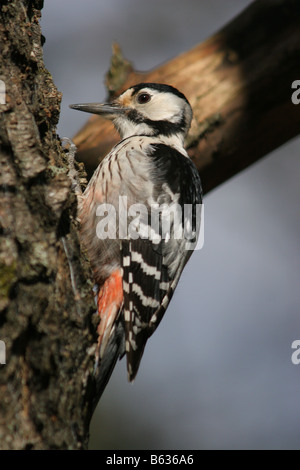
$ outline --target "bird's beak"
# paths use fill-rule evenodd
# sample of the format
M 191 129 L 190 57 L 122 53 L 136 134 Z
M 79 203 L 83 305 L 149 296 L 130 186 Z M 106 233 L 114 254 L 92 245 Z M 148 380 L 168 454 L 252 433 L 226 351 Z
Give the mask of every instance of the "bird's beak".
M 83 111 L 94 114 L 98 114 L 103 116 L 105 118 L 109 119 L 113 119 L 119 115 L 124 113 L 126 110 L 126 108 L 122 107 L 116 102 L 113 102 L 109 104 L 95 103 L 91 103 L 73 104 L 68 106 L 72 109 Z

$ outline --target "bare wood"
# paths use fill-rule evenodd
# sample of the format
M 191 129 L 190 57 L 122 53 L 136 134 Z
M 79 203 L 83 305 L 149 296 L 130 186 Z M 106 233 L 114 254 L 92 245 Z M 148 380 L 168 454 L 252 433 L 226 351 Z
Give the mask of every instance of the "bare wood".
M 136 73 L 127 61 L 122 60 L 119 49 L 115 46 L 112 67 L 106 79 L 111 98 L 134 84 L 145 81 L 167 83 L 180 89 L 190 101 L 194 111 L 194 118 L 187 142 L 189 153 L 194 160 L 200 173 L 205 193 L 214 188 L 235 174 L 298 134 L 300 129 L 300 106 L 293 105 L 291 101 L 291 85 L 293 81 L 300 78 L 300 4 L 298 0 L 259 0 L 250 5 L 245 11 L 219 32 L 198 46 L 148 73 Z M 77 134 L 74 139 L 78 149 L 78 159 L 85 162 L 88 171 L 92 172 L 101 159 L 118 140 L 117 133 L 113 131 L 112 125 L 98 116 L 92 116 L 86 124 Z

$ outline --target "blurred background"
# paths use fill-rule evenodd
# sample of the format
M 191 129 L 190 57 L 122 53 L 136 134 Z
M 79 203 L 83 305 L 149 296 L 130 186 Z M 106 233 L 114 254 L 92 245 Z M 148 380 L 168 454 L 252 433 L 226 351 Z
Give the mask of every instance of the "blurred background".
M 291 363 L 292 342 L 300 337 L 300 288 L 299 283 L 300 261 L 300 183 L 300 139 L 296 138 L 207 195 L 205 199 L 205 241 L 203 250 L 194 253 L 185 270 L 170 306 L 159 328 L 148 342 L 138 375 L 133 385 L 127 383 L 125 359 L 119 362 L 92 420 L 90 449 L 239 449 L 243 448 L 282 449 L 296 449 L 300 447 L 300 367 Z M 42 19 L 42 30 L 47 39 L 44 48 L 45 62 L 63 96 L 58 135 L 72 137 L 90 116 L 68 109 L 69 103 L 102 101 L 106 96 L 104 76 L 109 67 L 112 41 L 118 41 L 126 58 L 133 62 L 136 70 L 149 70 L 183 52 L 207 38 L 235 16 L 251 2 L 244 0 L 153 0 L 149 1 L 129 0 L 45 0 Z

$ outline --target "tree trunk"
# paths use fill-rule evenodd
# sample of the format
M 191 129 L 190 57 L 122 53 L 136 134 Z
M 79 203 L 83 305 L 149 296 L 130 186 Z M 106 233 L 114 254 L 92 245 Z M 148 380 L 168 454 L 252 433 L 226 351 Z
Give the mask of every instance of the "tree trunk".
M 190 154 L 199 170 L 205 193 L 214 188 L 299 133 L 300 127 L 300 107 L 291 102 L 293 80 L 300 79 L 300 0 L 260 0 L 254 2 L 235 19 L 216 34 L 196 47 L 148 73 L 138 73 L 133 70 L 129 63 L 122 58 L 119 48 L 115 46 L 111 69 L 107 76 L 107 83 L 110 95 L 114 96 L 134 84 L 141 82 L 158 82 L 173 85 L 185 94 L 193 107 L 194 117 L 191 130 L 186 142 Z M 74 138 L 79 151 L 78 158 L 85 162 L 88 173 L 92 172 L 101 159 L 116 142 L 116 133 L 112 132 L 111 123 L 105 121 L 98 116 L 93 116 Z
M 3 91 L 0 107 L 0 336 L 2 347 L 2 360 L 0 382 L 0 443 L 2 449 L 82 448 L 87 446 L 88 427 L 91 414 L 90 406 L 93 389 L 93 357 L 91 347 L 96 340 L 95 327 L 92 322 L 93 303 L 89 269 L 80 252 L 76 223 L 76 198 L 70 191 L 70 184 L 65 165 L 65 157 L 56 134 L 61 95 L 54 86 L 51 76 L 44 66 L 42 58 L 42 40 L 39 22 L 42 1 L 13 0 L 1 3 L 0 45 L 1 49 L 0 77 Z

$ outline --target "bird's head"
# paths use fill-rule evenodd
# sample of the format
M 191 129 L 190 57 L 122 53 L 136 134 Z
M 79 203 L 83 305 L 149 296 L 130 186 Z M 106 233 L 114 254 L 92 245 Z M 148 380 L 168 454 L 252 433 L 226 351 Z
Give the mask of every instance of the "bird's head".
M 153 136 L 178 137 L 182 142 L 190 127 L 192 116 L 192 110 L 190 105 L 185 96 L 175 88 L 165 84 L 149 83 L 142 83 L 131 87 L 112 102 L 108 104 L 94 103 L 78 104 L 70 105 L 71 108 L 91 113 L 100 115 L 113 121 L 115 126 L 123 139 L 133 135 L 146 135 Z

